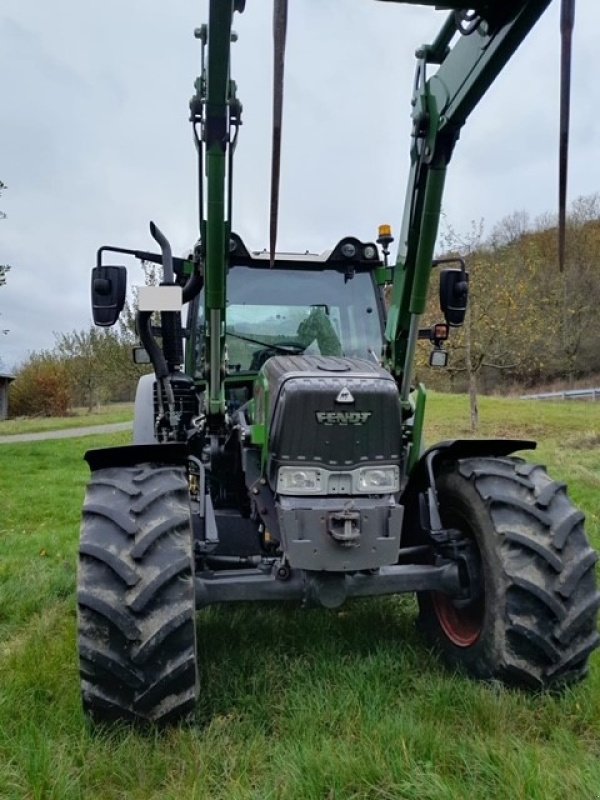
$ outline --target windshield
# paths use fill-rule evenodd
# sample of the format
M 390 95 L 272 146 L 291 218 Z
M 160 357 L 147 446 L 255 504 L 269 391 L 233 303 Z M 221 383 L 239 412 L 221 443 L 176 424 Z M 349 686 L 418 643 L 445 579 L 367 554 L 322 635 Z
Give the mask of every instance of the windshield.
M 335 270 L 312 271 L 304 270 L 274 270 L 235 266 L 230 269 L 228 276 L 228 298 L 226 316 L 226 342 L 230 373 L 243 372 L 256 372 L 269 357 L 283 353 L 301 353 L 337 356 L 349 356 L 371 359 L 379 356 L 383 342 L 374 284 L 369 273 L 357 273 L 349 279 Z M 197 328 L 198 334 L 197 367 L 200 362 L 204 323 L 203 292 L 199 299 Z

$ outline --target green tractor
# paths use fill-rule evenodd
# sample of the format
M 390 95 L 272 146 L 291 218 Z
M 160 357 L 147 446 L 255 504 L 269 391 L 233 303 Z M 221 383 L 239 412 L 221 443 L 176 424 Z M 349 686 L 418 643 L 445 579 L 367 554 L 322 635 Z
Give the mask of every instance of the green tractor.
M 163 283 L 140 291 L 137 324 L 141 345 L 137 359 L 148 358 L 154 370 L 137 387 L 133 445 L 90 451 L 85 456 L 91 471 L 83 512 L 78 585 L 80 674 L 84 709 L 94 718 L 167 723 L 192 713 L 200 690 L 197 661 L 196 613 L 210 605 L 254 601 L 297 600 L 301 605 L 337 608 L 349 598 L 417 592 L 420 628 L 449 664 L 476 678 L 544 690 L 570 684 L 585 676 L 590 655 L 598 645 L 595 555 L 585 536 L 583 514 L 572 506 L 564 485 L 513 453 L 535 447 L 534 442 L 517 440 L 452 440 L 425 447 L 422 436 L 426 396 L 423 387 L 412 385 L 417 340 L 432 341 L 431 364 L 445 366 L 448 331 L 464 321 L 469 286 L 466 265 L 433 260 L 447 164 L 468 115 L 551 1 L 444 3 L 450 13 L 434 42 L 417 50 L 410 176 L 396 262 L 388 263 L 392 231 L 383 225 L 375 242 L 364 242 L 349 234 L 322 255 L 278 253 L 275 244 L 286 2 L 276 0 L 275 106 L 271 251 L 252 252 L 231 228 L 232 163 L 242 110 L 229 70 L 232 17 L 244 10 L 244 0 L 210 0 L 209 23 L 196 31 L 202 47 L 202 69 L 190 107 L 199 158 L 199 242 L 188 258 L 174 258 L 167 238 L 151 223 L 160 253 L 101 246 L 92 276 L 92 304 L 96 324 L 114 325 L 125 301 L 126 268 L 104 264 L 107 252 L 125 253 L 163 265 Z M 441 323 L 428 330 L 420 327 L 432 268 L 439 268 Z

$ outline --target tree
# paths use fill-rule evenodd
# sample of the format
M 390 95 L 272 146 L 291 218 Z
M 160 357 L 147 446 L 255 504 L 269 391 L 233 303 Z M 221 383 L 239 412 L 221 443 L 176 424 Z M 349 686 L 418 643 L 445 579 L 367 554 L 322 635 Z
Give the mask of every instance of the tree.
M 102 377 L 101 360 L 101 353 L 105 334 L 92 326 L 89 330 L 75 330 L 70 333 L 55 334 L 56 340 L 55 352 L 64 365 L 68 375 L 75 403 L 85 405 L 90 413 L 101 400 Z
M 22 365 L 18 371 L 17 376 L 9 391 L 11 416 L 63 416 L 67 414 L 71 403 L 69 378 L 65 366 L 49 352 L 31 354 L 26 363 Z
M 543 300 L 538 290 L 540 274 L 535 238 L 526 228 L 528 222 L 525 214 L 517 212 L 498 224 L 489 238 L 485 240 L 483 221 L 472 222 L 470 231 L 463 235 L 458 234 L 449 226 L 443 238 L 444 256 L 464 257 L 470 276 L 470 295 L 464 325 L 452 331 L 448 345 L 450 365 L 444 378 L 437 373 L 432 381 L 439 388 L 456 388 L 457 383 L 469 393 L 471 430 L 476 431 L 479 422 L 478 393 L 507 380 L 506 376 L 527 375 L 539 369 L 544 350 L 542 346 L 547 331 L 543 324 Z M 432 296 L 427 316 L 432 323 L 440 320 L 437 305 Z M 447 385 L 440 387 L 440 382 L 445 380 Z
M 494 227 L 490 241 L 491 247 L 498 248 L 509 246 L 519 242 L 530 230 L 530 225 L 529 216 L 525 210 L 514 212 L 503 219 Z
M 63 363 L 69 376 L 72 396 L 75 404 L 86 406 L 90 412 L 99 403 L 115 400 L 129 400 L 133 397 L 138 379 L 144 371 L 133 363 L 131 351 L 131 337 L 114 330 L 100 329 L 91 325 L 88 330 L 74 330 L 69 333 L 56 334 L 55 356 Z
M 505 230 L 497 226 L 491 242 L 483 242 L 483 220 L 472 222 L 470 233 L 460 236 L 450 227 L 445 237 L 445 245 L 450 251 L 449 255 L 459 255 L 465 259 L 470 276 L 470 289 L 468 306 L 464 325 L 452 338 L 450 348 L 456 363 L 450 368 L 454 373 L 465 371 L 467 376 L 470 410 L 471 431 L 476 431 L 479 423 L 478 397 L 480 379 L 483 369 L 504 371 L 517 369 L 523 355 L 519 342 L 524 340 L 522 299 L 526 283 L 523 273 L 492 244 L 496 241 L 512 241 L 514 237 L 513 222 L 521 224 L 521 218 L 513 217 Z
M 136 327 L 136 319 L 138 304 L 138 295 L 137 288 L 133 287 L 133 299 L 127 298 L 118 321 L 118 325 L 119 335 L 121 339 L 126 340 L 132 345 L 136 343 L 138 339 L 138 333 Z M 159 285 L 161 279 L 159 265 L 146 261 L 142 261 L 141 264 L 144 274 L 144 282 L 145 286 L 155 286 Z M 160 323 L 159 314 L 155 314 L 153 320 L 157 325 Z
M 600 367 L 600 339 L 596 323 L 597 309 L 600 302 L 600 284 L 598 280 L 598 254 L 600 247 L 600 194 L 579 198 L 572 204 L 567 223 L 567 245 L 565 269 L 561 273 L 557 266 L 557 228 L 555 218 L 545 217 L 538 221 L 537 229 L 523 237 L 518 246 L 533 264 L 534 279 L 527 291 L 534 293 L 537 306 L 539 327 L 546 332 L 542 342 L 537 338 L 544 362 L 540 377 L 553 379 L 557 377 L 564 378 L 571 384 L 576 376 L 597 371 Z
M 567 255 L 564 273 L 555 272 L 553 287 L 555 301 L 557 336 L 556 341 L 570 384 L 578 372 L 590 366 L 590 359 L 597 358 L 597 311 L 600 300 L 600 288 L 598 280 L 598 254 L 600 246 L 600 195 L 596 194 L 576 200 L 572 207 L 567 230 Z
M 506 328 L 506 318 L 510 312 L 510 301 L 505 306 L 505 314 L 499 315 L 498 288 L 499 283 L 497 266 L 494 262 L 493 251 L 483 241 L 484 223 L 481 219 L 478 223 L 472 222 L 470 232 L 465 236 L 459 238 L 451 228 L 446 235 L 446 244 L 451 246 L 451 255 L 459 255 L 465 259 L 470 277 L 469 299 L 464 324 L 452 341 L 452 350 L 457 362 L 451 369 L 455 372 L 466 370 L 470 407 L 470 423 L 472 432 L 477 430 L 479 422 L 478 394 L 480 374 L 484 367 L 506 369 L 514 367 L 512 354 L 499 345 L 499 328 Z
M 87 330 L 74 330 L 69 333 L 55 334 L 56 342 L 52 350 L 33 353 L 17 372 L 16 379 L 10 390 L 11 410 L 14 415 L 67 415 L 73 406 L 85 406 L 91 412 L 98 403 L 113 401 L 129 401 L 133 399 L 138 380 L 146 369 L 133 364 L 131 349 L 131 336 L 121 337 L 118 331 L 102 329 L 92 326 Z

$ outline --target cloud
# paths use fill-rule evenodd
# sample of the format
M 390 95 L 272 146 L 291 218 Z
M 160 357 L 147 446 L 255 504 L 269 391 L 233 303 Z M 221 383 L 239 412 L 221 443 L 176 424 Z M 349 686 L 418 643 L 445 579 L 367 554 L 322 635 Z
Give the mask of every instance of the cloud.
M 196 163 L 187 109 L 199 65 L 199 46 L 191 33 L 207 16 L 192 0 L 105 0 L 100 4 L 61 0 L 51 4 L 4 0 L 0 14 L 0 92 L 0 177 L 10 187 L 1 200 L 8 218 L 0 223 L 0 261 L 14 264 L 7 285 L 0 290 L 1 327 L 10 327 L 11 335 L 0 339 L 0 355 L 9 367 L 32 350 L 53 345 L 53 332 L 89 325 L 89 272 L 98 246 L 107 243 L 149 248 L 148 222 L 152 217 L 171 238 L 175 252 L 185 251 L 197 238 Z M 415 47 L 434 37 L 445 16 L 430 9 L 366 0 L 295 0 L 290 4 L 279 240 L 281 249 L 321 251 L 349 233 L 372 239 L 380 222 L 400 223 L 409 163 L 411 94 Z M 490 229 L 502 217 L 523 207 L 532 217 L 555 208 L 558 101 L 558 3 L 554 3 L 467 123 L 450 167 L 444 207 L 447 219 L 460 231 L 473 219 L 485 218 Z M 234 226 L 254 249 L 267 243 L 271 102 L 271 2 L 249 0 L 244 15 L 236 15 L 234 26 L 240 37 L 233 50 L 233 70 L 244 111 L 235 169 Z M 578 7 L 575 49 L 570 197 L 599 190 L 594 171 L 600 142 L 596 103 L 589 98 L 598 64 L 596 39 L 600 9 L 592 2 Z M 131 282 L 141 282 L 141 272 L 133 268 Z

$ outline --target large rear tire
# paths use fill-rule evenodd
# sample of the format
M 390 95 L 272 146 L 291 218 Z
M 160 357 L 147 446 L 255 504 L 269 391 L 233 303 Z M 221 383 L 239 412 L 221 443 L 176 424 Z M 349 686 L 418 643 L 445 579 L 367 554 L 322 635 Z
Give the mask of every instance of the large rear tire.
M 78 581 L 78 622 L 81 687 L 84 710 L 97 721 L 121 719 L 164 724 L 177 721 L 193 711 L 198 693 L 193 546 L 190 518 L 188 488 L 184 468 L 142 464 L 134 467 L 101 469 L 94 472 L 88 486 L 83 510 Z
M 442 520 L 446 527 L 457 529 L 475 542 L 481 563 L 482 585 L 480 595 L 464 605 L 440 593 L 420 593 L 420 625 L 426 636 L 452 667 L 459 668 L 475 678 L 500 680 L 506 684 L 546 690 L 574 683 L 586 674 L 589 656 L 600 642 L 596 624 L 600 595 L 596 590 L 595 565 L 598 556 L 589 546 L 583 527 L 584 515 L 573 507 L 562 484 L 552 481 L 544 469 L 515 458 L 474 458 L 447 465 L 439 476 L 437 487 Z

